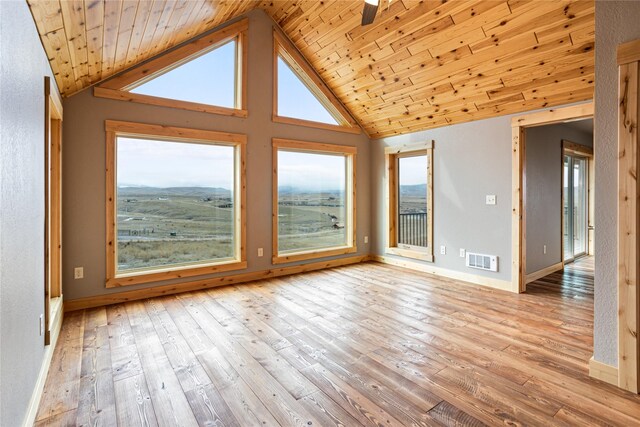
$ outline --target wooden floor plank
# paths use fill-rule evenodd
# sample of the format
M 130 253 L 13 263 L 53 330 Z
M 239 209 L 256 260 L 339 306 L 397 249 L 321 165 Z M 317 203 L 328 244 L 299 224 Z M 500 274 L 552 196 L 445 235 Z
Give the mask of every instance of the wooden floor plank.
M 384 264 L 365 263 L 331 269 L 69 313 L 65 319 L 37 417 L 37 426 L 96 425 L 143 426 L 181 425 L 284 426 L 345 426 L 372 425 L 475 426 L 494 425 L 623 426 L 640 425 L 640 397 L 588 377 L 588 361 L 593 351 L 593 258 L 584 258 L 528 285 L 527 293 L 518 295 Z
M 197 422 L 184 393 L 175 371 L 171 364 L 163 346 L 143 303 L 138 301 L 126 305 L 128 315 L 136 344 L 139 349 L 140 360 L 153 405 L 154 412 L 159 426 L 196 426 Z
M 142 427 L 154 427 L 158 426 L 149 391 L 145 378 L 143 374 L 137 374 L 139 375 L 129 376 L 114 382 L 114 389 L 116 405 L 117 425 L 121 426 Z
M 80 400 L 78 405 L 77 418 L 78 425 L 107 426 L 116 424 L 116 413 L 114 383 L 112 372 L 111 354 L 107 324 L 107 315 L 104 307 L 86 311 L 83 344 L 80 389 Z

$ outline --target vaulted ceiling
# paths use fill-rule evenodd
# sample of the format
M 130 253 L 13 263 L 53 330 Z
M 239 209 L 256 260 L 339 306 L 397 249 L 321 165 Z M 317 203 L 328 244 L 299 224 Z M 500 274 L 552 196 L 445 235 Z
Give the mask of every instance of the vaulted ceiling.
M 42 40 L 63 95 L 67 96 L 132 66 L 254 8 L 262 8 L 276 21 L 333 91 L 372 137 L 387 136 L 589 99 L 593 97 L 594 75 L 594 2 L 590 0 L 565 1 L 497 0 L 405 0 L 381 1 L 381 9 L 373 25 L 360 27 L 362 0 L 274 0 L 270 1 L 206 0 L 28 0 Z

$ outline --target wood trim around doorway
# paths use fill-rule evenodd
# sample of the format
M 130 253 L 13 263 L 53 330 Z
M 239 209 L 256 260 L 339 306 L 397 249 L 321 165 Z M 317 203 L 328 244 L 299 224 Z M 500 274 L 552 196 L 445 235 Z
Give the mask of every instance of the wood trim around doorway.
M 640 254 L 640 239 L 638 235 L 640 228 L 640 189 L 637 178 L 637 170 L 640 163 L 638 145 L 638 123 L 640 119 L 640 40 L 618 45 L 619 90 L 618 95 L 618 217 L 617 289 L 618 299 L 618 387 L 638 394 L 640 387 L 640 347 L 638 335 L 640 323 L 640 307 L 638 287 L 640 280 L 638 262 Z
M 594 105 L 592 101 L 582 104 L 554 109 L 515 117 L 512 120 L 512 272 L 511 291 L 516 292 L 524 292 L 526 288 L 526 233 L 525 188 L 526 184 L 525 155 L 526 146 L 525 135 L 525 128 L 573 121 L 592 118 L 594 113 Z

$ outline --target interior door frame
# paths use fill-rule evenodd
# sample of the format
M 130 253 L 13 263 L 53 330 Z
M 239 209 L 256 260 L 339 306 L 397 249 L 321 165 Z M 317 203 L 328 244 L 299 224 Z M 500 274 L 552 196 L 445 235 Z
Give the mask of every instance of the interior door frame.
M 512 130 L 512 270 L 511 291 L 521 293 L 526 291 L 526 178 L 525 155 L 526 147 L 525 132 L 526 128 L 574 121 L 593 118 L 594 112 L 594 103 L 591 101 L 586 103 L 538 112 L 515 117 L 511 120 Z
M 618 111 L 618 240 L 617 262 L 618 324 L 618 387 L 636 393 L 640 390 L 640 339 L 637 334 L 640 329 L 640 293 L 638 289 L 640 281 L 640 238 L 637 234 L 640 230 L 640 188 L 637 177 L 637 172 L 640 161 L 638 126 L 640 119 L 640 39 L 617 46 L 617 61 L 619 74 Z
M 53 326 L 56 322 L 55 315 L 62 312 L 62 188 L 62 102 L 58 93 L 53 89 L 50 77 L 46 76 L 44 80 L 44 126 L 45 130 L 44 153 L 44 205 L 45 209 L 44 240 L 44 338 L 45 345 L 49 345 L 51 341 L 51 333 Z

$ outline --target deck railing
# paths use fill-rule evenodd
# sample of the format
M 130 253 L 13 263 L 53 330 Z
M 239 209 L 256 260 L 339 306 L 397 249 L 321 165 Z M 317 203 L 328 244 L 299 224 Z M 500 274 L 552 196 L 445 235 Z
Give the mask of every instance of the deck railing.
M 398 227 L 398 244 L 403 244 L 424 247 L 428 247 L 427 236 L 427 213 L 405 213 L 403 214 L 399 214 Z

